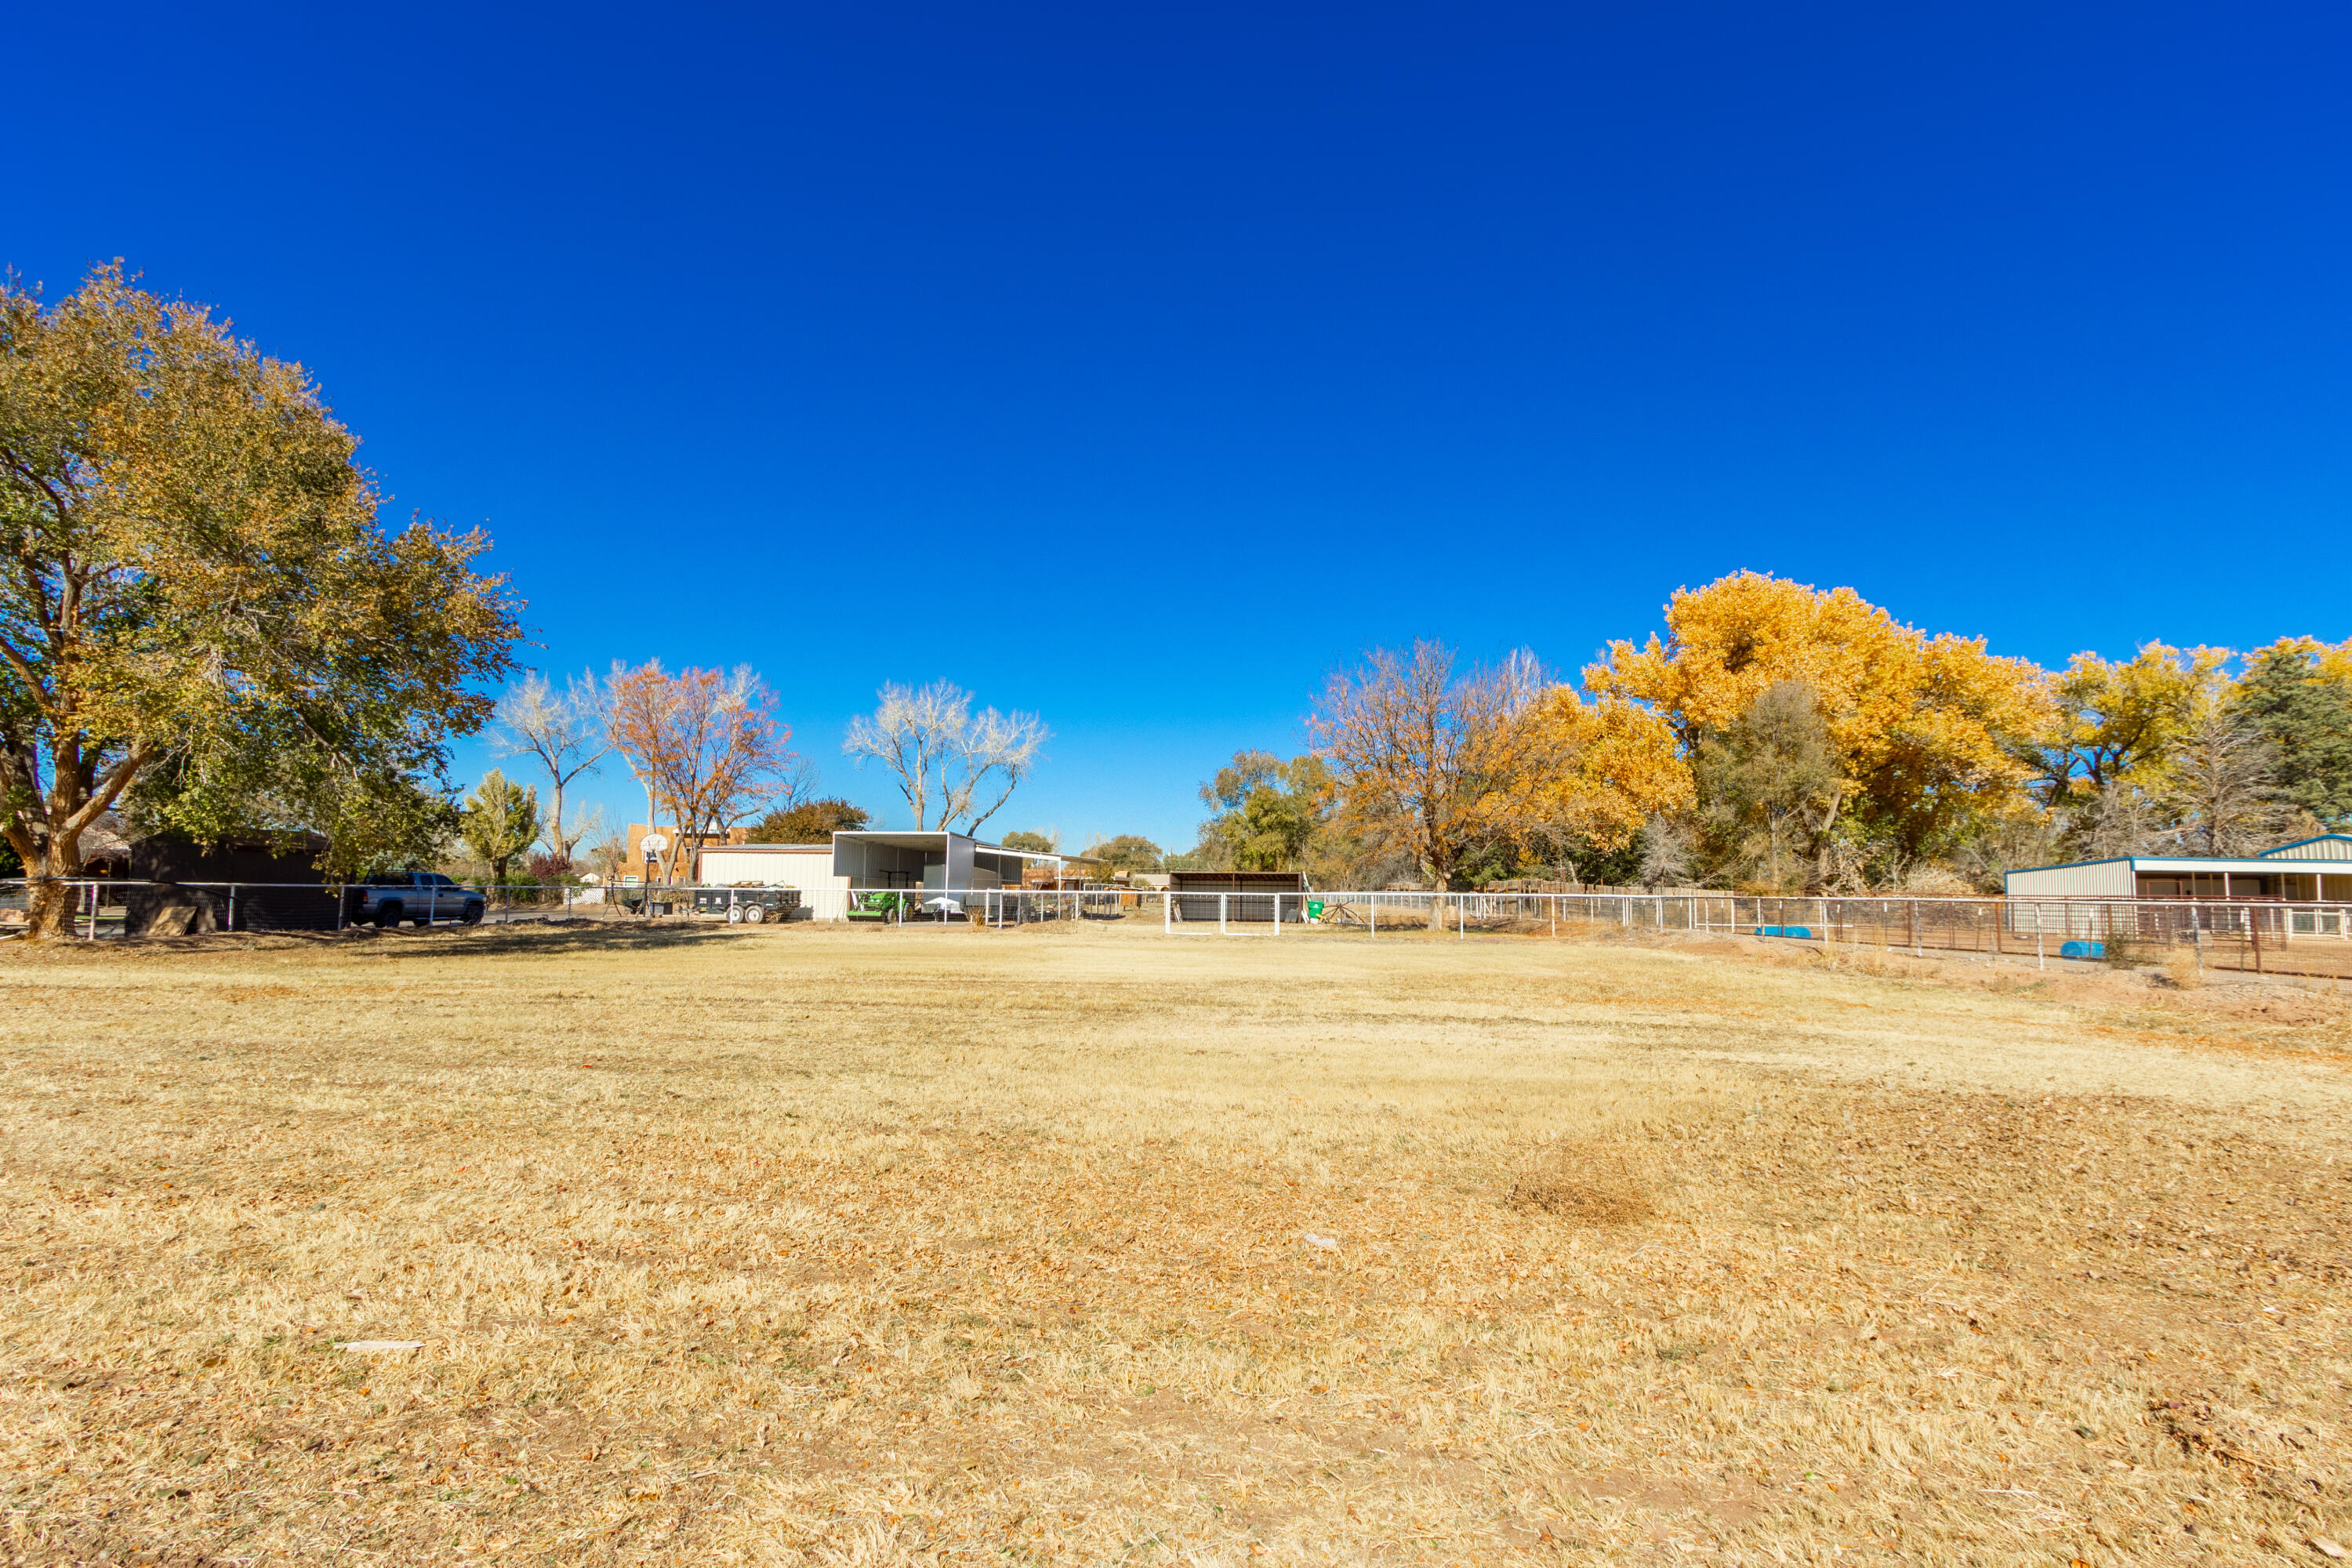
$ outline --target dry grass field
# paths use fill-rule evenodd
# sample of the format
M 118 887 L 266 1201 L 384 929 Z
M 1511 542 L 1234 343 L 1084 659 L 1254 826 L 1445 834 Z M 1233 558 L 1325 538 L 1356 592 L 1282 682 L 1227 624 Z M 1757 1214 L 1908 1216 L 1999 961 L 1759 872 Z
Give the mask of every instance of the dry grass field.
M 2352 1545 L 2352 1363 L 2347 1359 L 2352 1010 L 2326 994 L 1756 952 L 1739 943 L 1163 937 L 1150 931 L 920 931 L 584 927 L 0 951 L 0 1559 L 30 1563 L 768 1563 L 2323 1562 Z

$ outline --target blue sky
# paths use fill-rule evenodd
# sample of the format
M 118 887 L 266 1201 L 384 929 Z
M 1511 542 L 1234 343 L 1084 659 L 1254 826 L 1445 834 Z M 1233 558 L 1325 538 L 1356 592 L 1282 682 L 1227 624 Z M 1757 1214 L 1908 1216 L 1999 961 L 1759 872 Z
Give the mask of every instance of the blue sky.
M 92 261 L 121 255 L 156 289 L 216 304 L 268 351 L 310 365 L 404 514 L 486 525 L 523 596 L 542 667 L 751 662 L 766 674 L 826 784 L 903 823 L 904 806 L 838 754 L 841 729 L 883 680 L 946 677 L 1054 726 L 1050 760 L 995 824 L 1191 841 L 1194 785 L 1238 746 L 1290 750 L 1323 673 L 1370 646 L 1433 635 L 1486 658 L 1525 644 L 1562 667 L 1656 626 L 1666 594 L 1745 566 L 1857 589 L 1911 622 L 2053 663 L 2080 648 L 2352 635 L 2337 575 L 2352 487 L 2352 123 L 2341 80 L 2352 13 L 2321 5 L 1659 5 L 1636 6 L 394 8 L 53 9 L 11 80 L 14 164 L 0 261 L 61 291 Z M 645 614 L 655 584 L 683 584 L 682 611 Z

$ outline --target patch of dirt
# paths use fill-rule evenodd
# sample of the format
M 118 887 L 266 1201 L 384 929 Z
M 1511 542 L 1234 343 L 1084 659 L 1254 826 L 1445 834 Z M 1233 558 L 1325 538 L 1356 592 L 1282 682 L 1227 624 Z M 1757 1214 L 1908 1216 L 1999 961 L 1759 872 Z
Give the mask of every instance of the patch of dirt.
M 1511 1183 L 1507 1201 L 1559 1217 L 1600 1225 L 1620 1225 L 1647 1218 L 1655 1213 L 1654 1177 L 1643 1170 L 1644 1159 L 1628 1145 L 1591 1140 L 1562 1140 L 1543 1150 Z

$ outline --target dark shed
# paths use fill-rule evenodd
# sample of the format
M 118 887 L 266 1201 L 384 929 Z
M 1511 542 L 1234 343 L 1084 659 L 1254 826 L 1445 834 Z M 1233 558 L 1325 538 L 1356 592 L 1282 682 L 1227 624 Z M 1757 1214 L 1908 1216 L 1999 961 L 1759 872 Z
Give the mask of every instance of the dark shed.
M 169 831 L 140 837 L 129 846 L 129 878 L 165 886 L 125 890 L 131 934 L 215 930 L 334 930 L 338 924 L 336 902 L 318 862 L 329 841 L 310 832 L 242 837 L 206 845 Z
M 1217 871 L 1174 871 L 1168 874 L 1176 921 L 1215 922 L 1220 917 L 1220 894 L 1223 894 L 1224 918 L 1230 921 L 1273 922 L 1277 906 L 1275 894 L 1303 894 L 1307 890 L 1305 876 L 1297 872 L 1221 870 Z M 1278 906 L 1285 921 L 1305 921 L 1307 912 L 1303 898 L 1283 898 Z

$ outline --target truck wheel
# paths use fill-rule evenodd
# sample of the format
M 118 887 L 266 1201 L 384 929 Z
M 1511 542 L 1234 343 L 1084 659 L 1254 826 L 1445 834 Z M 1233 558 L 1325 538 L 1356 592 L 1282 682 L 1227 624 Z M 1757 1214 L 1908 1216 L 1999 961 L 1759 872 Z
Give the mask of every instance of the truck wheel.
M 404 906 L 396 901 L 379 903 L 373 918 L 374 923 L 379 930 L 397 926 L 403 919 Z
M 483 903 L 477 901 L 466 903 L 460 917 L 462 924 L 470 926 L 479 924 L 484 917 L 485 908 Z
M 767 918 L 767 912 L 764 906 L 755 903 L 744 908 L 741 912 L 741 919 L 745 923 L 755 924 L 764 923 Z

